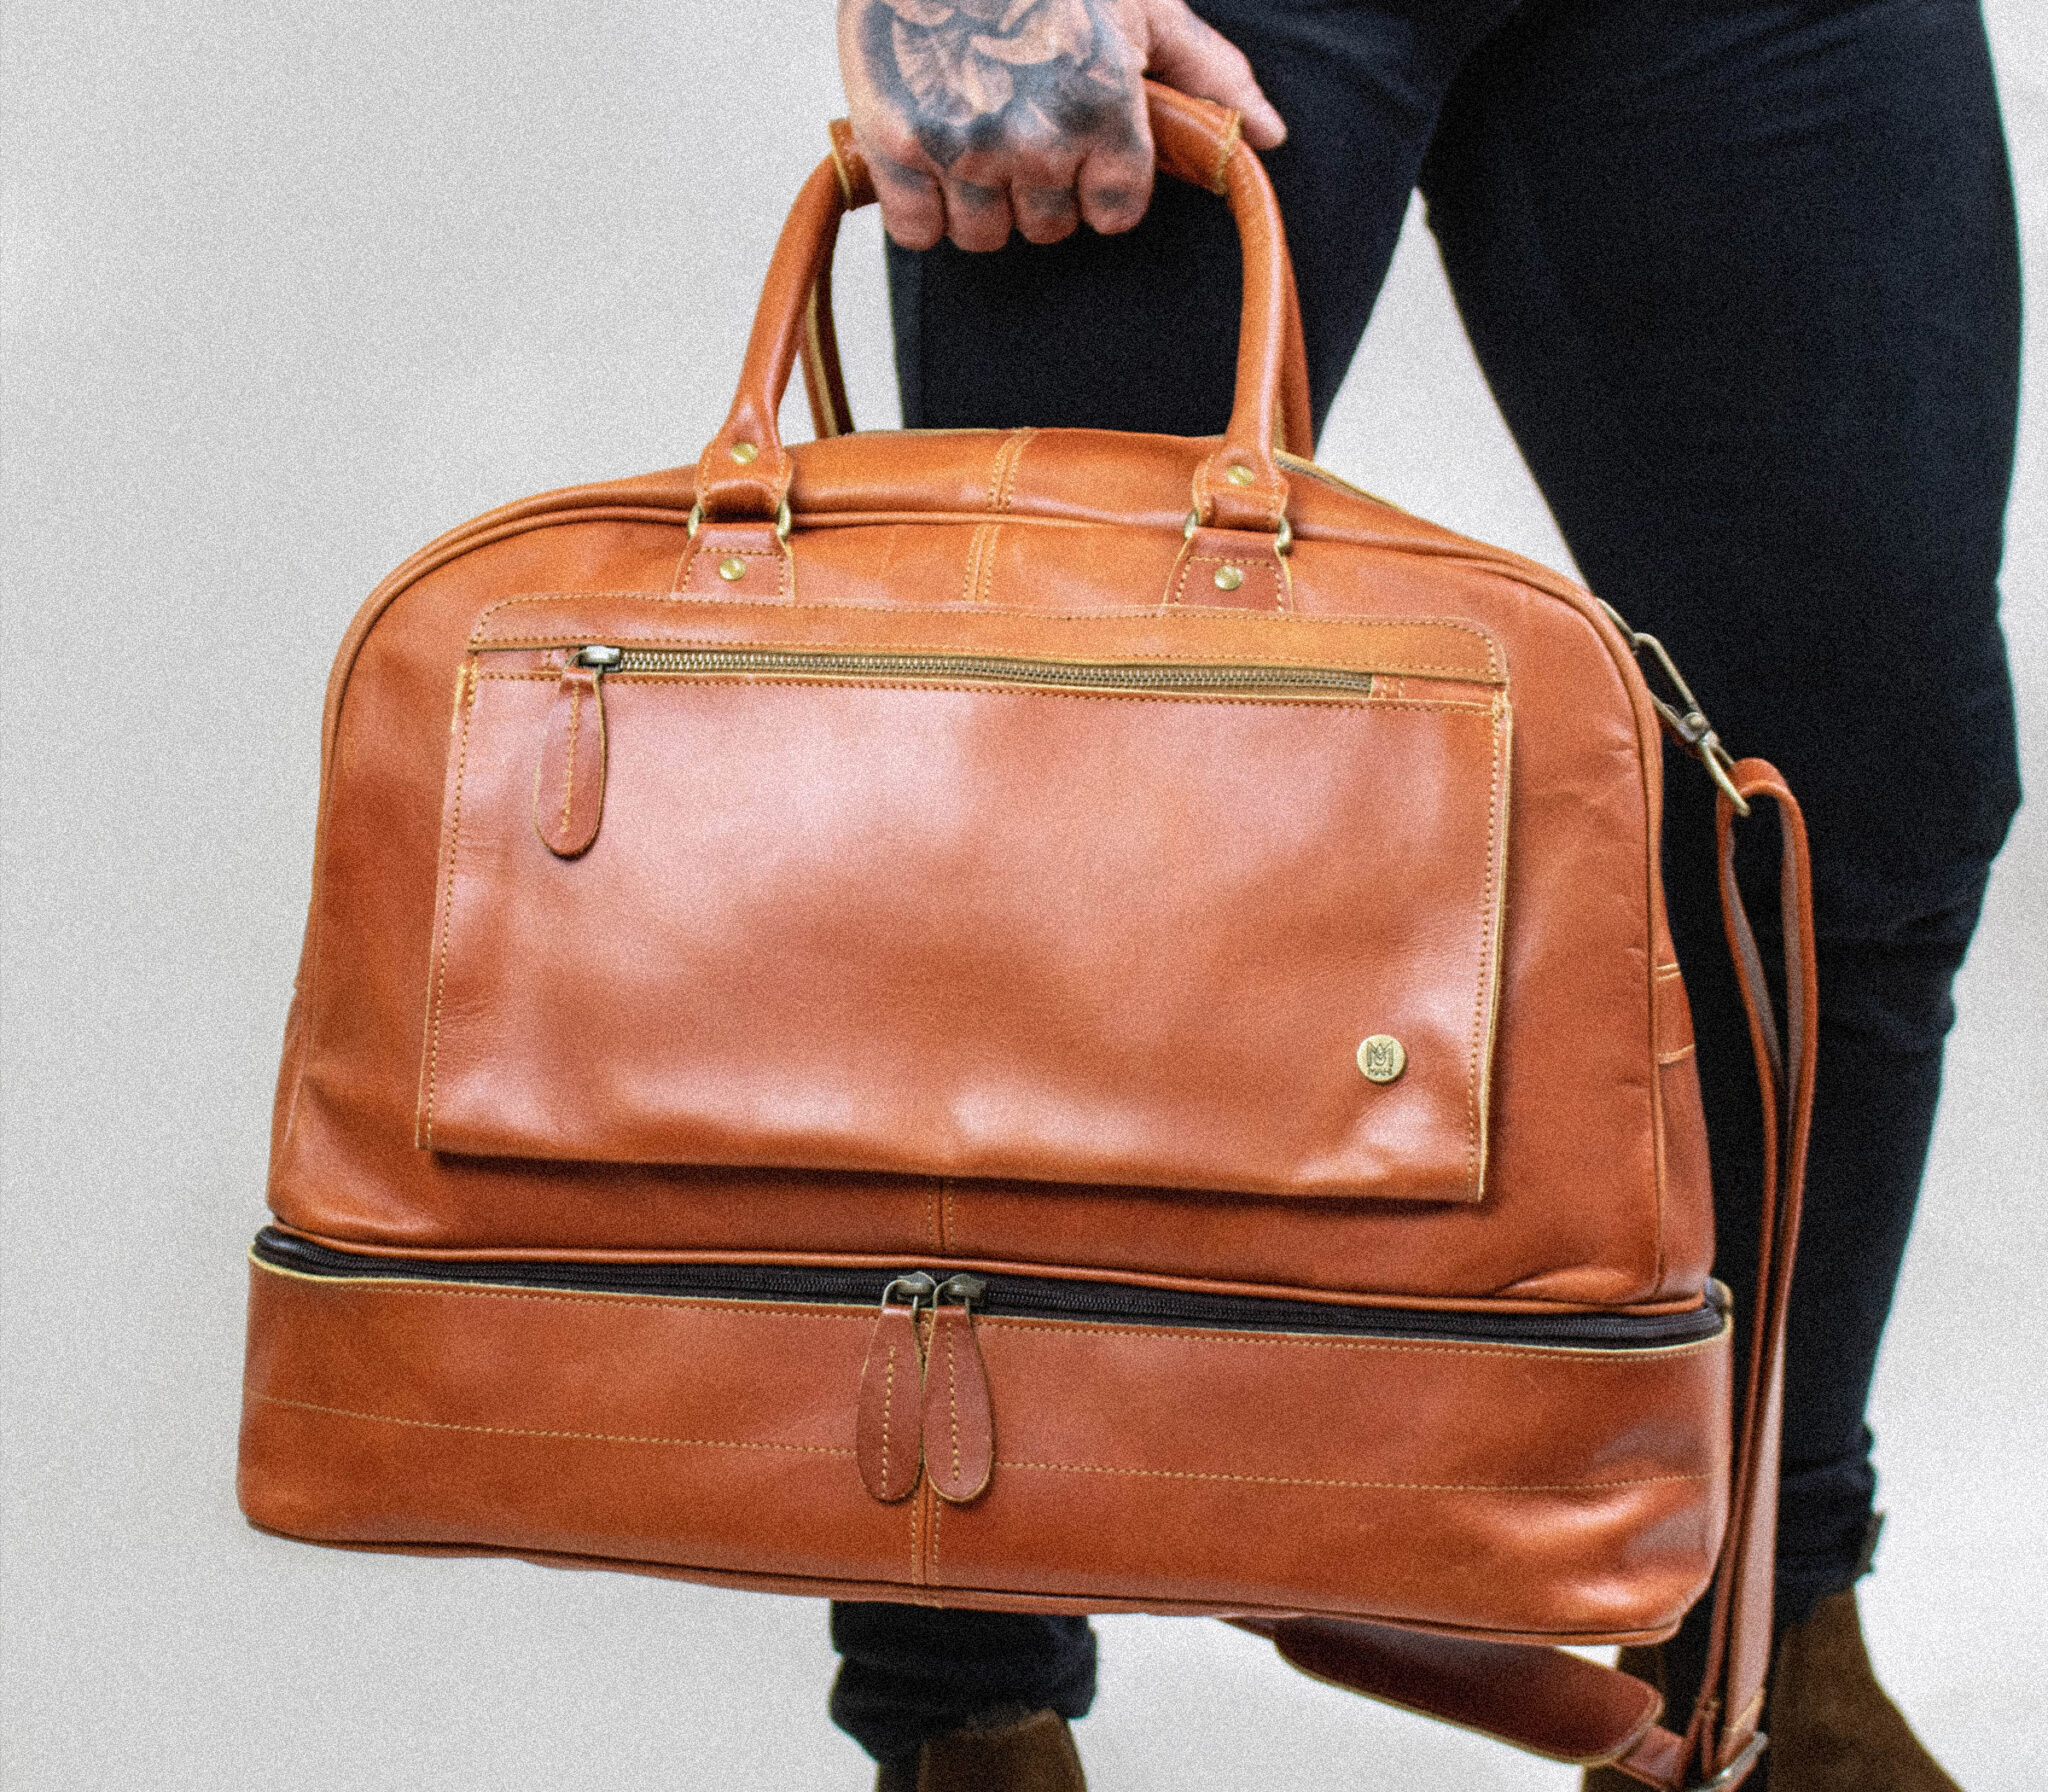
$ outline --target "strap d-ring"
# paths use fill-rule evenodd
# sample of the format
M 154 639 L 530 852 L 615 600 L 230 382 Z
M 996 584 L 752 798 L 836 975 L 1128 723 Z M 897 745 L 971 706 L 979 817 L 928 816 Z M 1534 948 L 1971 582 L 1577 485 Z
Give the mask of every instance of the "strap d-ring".
M 1283 510 L 1275 533 L 1274 548 L 1276 554 L 1284 556 L 1290 552 L 1294 537 L 1290 519 Z M 1191 509 L 1184 523 L 1183 536 L 1184 541 L 1192 539 L 1198 529 L 1202 526 L 1199 511 Z
M 792 531 L 793 522 L 790 504 L 786 497 L 780 502 L 774 526 L 777 541 L 786 543 Z M 703 520 L 703 503 L 699 500 L 693 503 L 686 522 L 687 538 L 695 540 Z

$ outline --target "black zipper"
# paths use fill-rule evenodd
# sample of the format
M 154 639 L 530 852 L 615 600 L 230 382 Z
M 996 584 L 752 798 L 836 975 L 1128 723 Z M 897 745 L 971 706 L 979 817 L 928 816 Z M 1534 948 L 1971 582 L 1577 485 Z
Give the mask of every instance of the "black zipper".
M 1713 1303 L 1669 1314 L 1493 1313 L 1365 1307 L 1260 1296 L 1214 1295 L 1098 1282 L 997 1274 L 984 1276 L 974 1306 L 981 1317 L 1037 1317 L 1219 1329 L 1625 1350 L 1683 1345 L 1714 1338 L 1726 1323 L 1723 1308 Z M 917 1272 L 916 1265 L 882 1269 L 662 1263 L 658 1264 L 412 1259 L 338 1251 L 268 1227 L 257 1235 L 252 1254 L 263 1264 L 315 1277 L 425 1281 L 726 1299 L 879 1307 L 890 1286 Z

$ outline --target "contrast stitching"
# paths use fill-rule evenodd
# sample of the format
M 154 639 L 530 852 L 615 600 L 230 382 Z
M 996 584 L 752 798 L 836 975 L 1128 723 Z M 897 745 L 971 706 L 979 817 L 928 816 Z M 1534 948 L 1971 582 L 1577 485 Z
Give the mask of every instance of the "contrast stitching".
M 982 555 L 991 524 L 985 522 L 977 523 L 970 541 L 960 599 L 964 603 L 972 603 L 976 599 Z
M 1322 1487 L 1343 1489 L 1475 1493 L 1579 1493 L 1664 1484 L 1709 1482 L 1717 1478 L 1709 1473 L 1686 1473 L 1580 1483 L 1536 1484 L 1447 1484 L 1278 1476 L 1062 1463 L 1001 1460 L 996 1465 L 1005 1469 L 1267 1485 Z
M 1028 427 L 1015 432 L 1007 446 L 1008 464 L 1002 475 L 1001 485 L 994 499 L 994 508 L 1003 512 L 1009 512 L 1024 449 L 1039 431 Z
M 1210 189 L 1220 195 L 1227 192 L 1227 171 L 1229 163 L 1240 144 L 1241 120 L 1233 112 L 1222 138 L 1210 178 Z
M 571 707 L 565 763 L 560 831 L 567 840 L 573 806 L 577 740 L 580 726 L 581 687 L 571 686 Z
M 1495 704 L 1487 815 L 1486 874 L 1483 892 L 1483 915 L 1480 939 L 1480 958 L 1472 1027 L 1472 1039 L 1467 1078 L 1468 1125 L 1468 1180 L 1477 1195 L 1481 1183 L 1479 1081 L 1491 947 L 1496 870 L 1497 812 L 1501 768 L 1500 705 Z
M 1499 676 L 1497 649 L 1492 637 L 1476 626 L 1454 618 L 1427 616 L 1381 617 L 1280 612 L 1292 624 L 1375 629 L 1408 628 L 1444 629 L 1471 636 L 1487 650 L 1489 672 Z M 562 592 L 529 594 L 500 600 L 481 611 L 471 639 L 481 632 L 485 619 L 503 609 L 519 605 L 590 602 L 602 599 L 667 604 L 670 598 L 645 589 L 604 592 Z M 1037 610 L 1015 606 L 989 606 L 985 613 L 1019 617 L 1037 621 L 1140 621 L 1149 613 L 1147 609 Z M 853 612 L 903 616 L 918 613 L 907 606 L 858 602 L 822 604 L 792 604 L 780 607 L 787 613 L 808 613 L 822 616 Z M 1470 673 L 1469 668 L 1435 663 L 1420 670 Z
M 946 1357 L 951 1439 L 952 1480 L 957 1487 L 961 1480 L 957 1395 L 956 1341 L 953 1334 L 954 1328 L 948 1326 Z
M 997 557 L 996 551 L 1001 527 L 999 523 L 991 522 L 985 526 L 987 531 L 980 562 L 980 577 L 973 601 L 979 606 L 986 606 L 990 600 Z
M 897 1349 L 892 1339 L 887 1347 L 888 1352 L 885 1370 L 885 1396 L 882 1420 L 882 1480 L 885 1488 L 893 1488 L 893 1472 L 894 1468 L 890 1446 L 891 1413 L 893 1400 L 893 1383 L 896 1370 Z
M 1361 711 L 1401 707 L 1485 714 L 1484 706 L 1469 703 L 1393 704 L 1372 702 L 1364 693 L 1356 697 L 1292 698 L 1227 697 L 1166 691 L 1102 691 L 941 680 L 891 680 L 814 677 L 767 678 L 737 673 L 728 676 L 708 675 L 695 682 L 753 688 L 943 691 L 990 697 L 1064 697 L 1097 701 L 1186 702 L 1253 707 L 1290 706 L 1328 710 Z M 608 682 L 664 683 L 664 674 L 608 674 Z
M 786 641 L 736 641 L 703 636 L 610 632 L 610 644 L 670 650 L 715 651 L 769 649 L 802 652 L 834 652 L 853 647 L 904 654 L 960 655 L 979 651 L 971 641 L 861 643 Z M 1376 675 L 1433 678 L 1499 688 L 1496 683 L 1472 667 L 1451 664 L 1388 661 L 1368 664 L 1347 664 L 1337 669 L 1372 672 Z M 565 643 L 559 636 L 531 635 L 471 640 L 469 651 L 480 653 L 559 650 Z M 1185 603 L 1180 614 L 1264 621 L 1311 619 L 1289 609 L 1253 610 L 1219 605 Z M 1124 656 L 1158 664 L 1212 664 L 1223 648 L 1205 652 L 1152 651 Z M 1307 657 L 1259 652 L 1256 658 L 1233 662 L 1275 667 L 1331 668 L 1329 656 Z M 1161 617 L 1160 605 L 1141 610 L 1103 614 L 1120 621 L 1146 621 Z M 736 608 L 759 601 L 743 597 L 710 596 L 700 600 Z M 979 603 L 972 613 L 990 615 L 1013 614 L 992 603 Z M 966 614 L 934 605 L 940 614 Z M 1055 664 L 1071 655 L 1055 655 L 1048 661 Z M 798 605 L 777 606 L 793 613 Z
M 495 1287 L 455 1287 L 382 1276 L 339 1277 L 311 1276 L 263 1263 L 265 1270 L 325 1288 L 330 1285 L 357 1291 L 369 1283 L 377 1293 L 490 1299 L 619 1308 L 643 1308 L 682 1317 L 695 1317 L 714 1312 L 764 1318 L 818 1322 L 872 1323 L 870 1314 L 863 1312 L 794 1311 L 772 1302 L 716 1300 L 687 1296 L 644 1298 L 619 1295 L 559 1293 Z
M 1114 701 L 1200 702 L 1265 707 L 1279 705 L 1328 710 L 1407 710 L 1491 717 L 1495 707 L 1488 701 L 1393 699 L 1362 691 L 1356 695 L 1293 698 L 1227 697 L 1198 692 L 1086 690 L 1029 685 L 1001 685 L 983 681 L 854 679 L 828 676 L 772 678 L 737 673 L 696 675 L 692 682 L 709 685 L 802 689 L 872 689 L 918 691 L 942 690 L 986 696 L 1062 696 Z M 607 683 L 661 685 L 673 682 L 673 674 L 616 672 L 607 674 Z M 479 680 L 556 682 L 553 673 L 478 673 Z M 1382 674 L 1359 674 L 1377 680 Z
M 453 909 L 452 896 L 459 840 L 460 808 L 466 772 L 466 754 L 472 720 L 475 712 L 474 687 L 481 680 L 473 681 L 468 701 L 464 706 L 455 785 L 450 801 L 447 868 L 442 891 L 442 928 L 437 948 L 423 1120 L 426 1146 L 431 1149 L 443 996 L 447 965 L 447 949 Z
M 1495 1360 L 1568 1361 L 1629 1369 L 1663 1362 L 1675 1356 L 1715 1348 L 1727 1340 L 1727 1331 L 1690 1343 L 1633 1350 L 1591 1350 L 1560 1346 L 1500 1344 L 1464 1346 L 1397 1342 L 1389 1340 L 1327 1338 L 1108 1326 L 1085 1321 L 983 1318 L 982 1326 L 1000 1330 L 1047 1330 L 1095 1337 L 1105 1336 L 1229 1346 L 1454 1357 L 1477 1357 Z
M 855 1453 L 843 1447 L 609 1433 L 471 1424 L 414 1418 L 370 1412 L 258 1393 L 256 1400 L 288 1408 L 396 1426 L 474 1434 L 511 1436 L 556 1440 L 597 1441 L 628 1444 L 693 1447 L 849 1456 Z

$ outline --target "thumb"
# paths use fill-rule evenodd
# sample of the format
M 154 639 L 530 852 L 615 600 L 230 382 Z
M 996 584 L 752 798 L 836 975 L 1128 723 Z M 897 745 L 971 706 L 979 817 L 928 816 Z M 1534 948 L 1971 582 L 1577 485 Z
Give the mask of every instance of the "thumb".
M 1191 12 L 1182 0 L 1154 0 L 1149 9 L 1150 42 L 1147 72 L 1179 91 L 1231 107 L 1242 114 L 1244 138 L 1257 150 L 1276 148 L 1287 136 L 1286 126 L 1261 89 L 1245 56 L 1235 45 Z

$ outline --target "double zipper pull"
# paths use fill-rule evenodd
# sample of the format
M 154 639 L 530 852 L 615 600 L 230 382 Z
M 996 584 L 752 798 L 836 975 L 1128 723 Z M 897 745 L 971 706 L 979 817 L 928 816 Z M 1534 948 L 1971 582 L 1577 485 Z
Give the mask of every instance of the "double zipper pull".
M 972 1304 L 986 1291 L 983 1281 L 960 1273 L 937 1287 L 933 1300 L 933 1327 L 926 1359 L 922 1424 L 924 1461 L 937 1495 L 953 1504 L 972 1502 L 984 1492 L 992 1475 L 994 1439 L 991 1397 L 985 1366 L 973 1325 Z
M 606 736 L 601 680 L 604 673 L 617 667 L 623 655 L 617 646 L 586 646 L 567 655 L 544 731 L 533 796 L 533 820 L 541 841 L 557 856 L 571 859 L 584 853 L 595 840 L 602 814 L 606 772 Z
M 918 1484 L 921 1456 L 921 1402 L 923 1367 L 919 1349 L 917 1314 L 920 1304 L 932 1300 L 938 1284 L 924 1271 L 897 1277 L 884 1292 L 862 1371 L 857 1413 L 855 1457 L 868 1494 L 882 1503 L 895 1503 L 909 1496 Z

